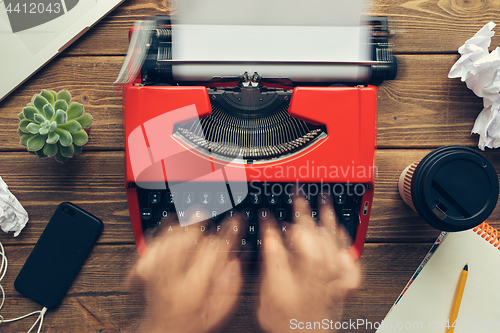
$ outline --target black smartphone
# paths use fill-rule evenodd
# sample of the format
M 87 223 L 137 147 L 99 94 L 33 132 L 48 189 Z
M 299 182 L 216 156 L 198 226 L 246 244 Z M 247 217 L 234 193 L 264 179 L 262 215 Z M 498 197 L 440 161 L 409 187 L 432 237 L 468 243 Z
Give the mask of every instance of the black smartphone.
M 51 218 L 16 279 L 14 285 L 17 291 L 49 309 L 58 306 L 92 249 L 103 229 L 103 224 L 101 220 L 91 214 L 71 203 L 65 202 L 60 204 Z

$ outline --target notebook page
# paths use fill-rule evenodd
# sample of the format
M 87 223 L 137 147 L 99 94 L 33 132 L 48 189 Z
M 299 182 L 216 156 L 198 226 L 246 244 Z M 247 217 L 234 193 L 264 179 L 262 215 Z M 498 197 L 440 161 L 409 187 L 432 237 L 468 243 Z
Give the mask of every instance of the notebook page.
M 454 296 L 461 271 L 466 263 L 470 266 L 468 276 L 457 320 L 455 333 L 474 332 L 500 332 L 500 307 L 498 303 L 500 296 L 500 251 L 488 242 L 471 230 L 461 232 L 450 233 L 438 248 L 425 267 L 397 304 L 386 317 L 376 333 L 389 332 L 435 332 L 444 333 L 450 313 Z

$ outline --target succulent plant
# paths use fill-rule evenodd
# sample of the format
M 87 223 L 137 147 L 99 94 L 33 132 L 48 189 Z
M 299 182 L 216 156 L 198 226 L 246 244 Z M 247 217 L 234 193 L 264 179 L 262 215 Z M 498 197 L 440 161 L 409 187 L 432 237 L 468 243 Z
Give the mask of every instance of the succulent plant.
M 38 155 L 40 158 L 53 157 L 59 162 L 63 163 L 69 158 L 81 153 L 83 145 L 87 144 L 88 138 L 87 132 L 83 129 L 91 127 L 92 121 L 92 116 L 84 111 L 84 105 L 74 102 L 70 104 L 71 94 L 66 90 L 62 90 L 57 93 L 54 91 L 42 90 L 40 94 L 35 94 L 30 102 L 17 117 L 21 120 L 17 132 L 21 136 L 20 144 L 26 147 L 30 153 Z

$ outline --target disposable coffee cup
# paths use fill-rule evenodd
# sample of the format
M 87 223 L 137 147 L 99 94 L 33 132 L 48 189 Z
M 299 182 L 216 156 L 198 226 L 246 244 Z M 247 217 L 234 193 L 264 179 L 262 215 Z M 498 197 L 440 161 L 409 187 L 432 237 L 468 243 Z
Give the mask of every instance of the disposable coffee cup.
M 461 146 L 445 146 L 432 151 L 420 161 L 410 165 L 401 173 L 398 186 L 399 192 L 403 200 L 428 223 L 439 230 L 448 231 L 460 231 L 472 228 L 486 220 L 495 208 L 499 193 L 499 184 L 496 172 L 494 168 L 487 158 L 472 149 Z

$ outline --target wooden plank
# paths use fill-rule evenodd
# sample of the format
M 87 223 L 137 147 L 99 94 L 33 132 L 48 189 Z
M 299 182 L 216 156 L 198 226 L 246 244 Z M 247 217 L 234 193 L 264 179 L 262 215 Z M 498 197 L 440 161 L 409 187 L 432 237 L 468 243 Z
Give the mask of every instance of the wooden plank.
M 11 190 L 28 212 L 30 219 L 26 228 L 17 238 L 10 236 L 2 242 L 12 244 L 35 243 L 58 205 L 64 201 L 70 201 L 102 219 L 104 223 L 104 230 L 99 242 L 133 242 L 132 232 L 125 194 L 123 172 L 123 152 L 84 152 L 79 156 L 72 158 L 63 165 L 52 159 L 39 159 L 35 156 L 25 153 L 4 152 L 0 154 L 1 175 Z
M 394 53 L 450 53 L 457 54 L 457 49 L 487 23 L 498 19 L 498 12 L 500 8 L 500 3 L 493 1 L 469 0 L 439 1 L 433 0 L 373 0 L 371 13 L 374 15 L 388 16 L 391 23 L 391 29 L 398 31 L 390 41 L 395 45 Z M 492 38 L 492 50 L 500 43 L 500 37 L 496 36 Z
M 458 79 L 447 79 L 447 73 L 458 57 L 451 55 L 399 56 L 399 71 L 396 80 L 383 83 L 379 88 L 379 115 L 378 144 L 379 148 L 433 148 L 441 145 L 456 144 L 475 147 L 478 141 L 478 135 L 470 135 L 475 119 L 482 109 L 482 99 L 476 96 Z M 112 83 L 118 74 L 123 57 L 71 57 L 56 59 L 0 104 L 0 125 L 3 129 L 0 133 L 1 151 L 22 151 L 16 131 L 19 121 L 16 116 L 30 100 L 33 95 L 45 88 L 57 90 L 66 89 L 71 91 L 75 101 L 83 103 L 87 112 L 93 114 L 94 122 L 90 134 L 90 142 L 83 148 L 89 150 L 121 150 L 123 146 L 122 114 L 121 109 L 121 93 L 116 98 Z
M 124 282 L 131 268 L 138 257 L 133 245 L 98 245 L 93 251 L 58 309 L 48 312 L 44 324 L 42 332 L 123 332 L 136 324 L 142 313 L 144 304 L 141 299 L 135 292 L 135 287 L 127 288 Z M 351 294 L 346 300 L 342 317 L 330 319 L 341 321 L 364 319 L 373 322 L 381 321 L 429 249 L 430 244 L 367 244 L 365 251 L 359 263 L 362 270 L 362 283 L 360 289 Z M 9 262 L 7 274 L 2 282 L 6 292 L 6 302 L 1 313 L 7 320 L 41 308 L 37 304 L 21 296 L 13 287 L 14 280 L 31 250 L 31 246 L 7 246 L 6 251 Z M 223 332 L 260 332 L 255 315 L 259 297 L 259 274 L 257 270 L 245 271 L 244 278 L 245 283 L 234 314 Z M 25 331 L 33 320 L 25 320 L 10 324 L 1 324 L 0 330 L 12 332 Z M 1 235 L 0 240 L 4 241 L 5 235 Z
M 376 16 L 388 16 L 391 24 L 391 29 L 397 32 L 389 41 L 395 45 L 394 50 L 395 54 L 414 53 L 457 53 L 457 48 L 476 33 L 487 22 L 497 20 L 500 4 L 496 1 L 467 0 L 449 1 L 421 0 L 373 0 L 371 9 L 366 12 Z M 137 20 L 143 20 L 153 15 L 165 15 L 169 13 L 167 2 L 163 0 L 148 1 L 144 0 L 128 0 L 111 13 L 66 51 L 63 55 L 125 55 L 128 47 L 128 31 Z M 492 48 L 500 44 L 500 37 L 494 36 L 492 42 Z
M 85 152 L 62 165 L 53 160 L 41 160 L 27 153 L 5 152 L 0 154 L 1 175 L 14 195 L 18 198 L 30 215 L 30 222 L 18 238 L 8 236 L 3 240 L 4 244 L 34 244 L 45 227 L 47 222 L 58 204 L 64 201 L 70 201 L 89 211 L 104 221 L 105 227 L 99 243 L 132 243 L 133 239 L 125 194 L 123 179 L 123 152 Z M 431 150 L 390 150 L 382 149 L 377 152 L 378 176 L 376 180 L 375 195 L 367 237 L 367 242 L 433 242 L 440 232 L 428 225 L 400 199 L 397 188 L 397 184 L 400 172 L 408 165 L 419 160 Z M 500 204 L 489 219 L 495 227 L 500 227 Z M 498 171 L 500 167 L 500 156 L 494 152 L 489 152 L 488 156 Z
M 483 101 L 471 91 L 458 79 L 448 79 L 448 72 L 458 57 L 447 55 L 421 55 L 417 56 L 398 56 L 398 73 L 395 80 L 384 82 L 379 88 L 379 116 L 378 147 L 383 148 L 397 147 L 402 148 L 432 147 L 455 144 L 475 147 L 479 140 L 478 136 L 470 134 L 476 118 L 483 108 Z

